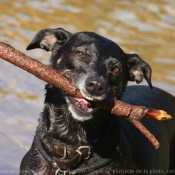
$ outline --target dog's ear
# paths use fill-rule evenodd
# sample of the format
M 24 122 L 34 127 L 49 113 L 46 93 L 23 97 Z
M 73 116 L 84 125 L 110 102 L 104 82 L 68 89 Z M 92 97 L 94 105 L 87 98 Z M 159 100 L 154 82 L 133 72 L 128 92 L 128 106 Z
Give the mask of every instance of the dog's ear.
M 72 34 L 65 30 L 61 28 L 52 29 L 48 28 L 42 30 L 40 30 L 35 36 L 32 41 L 28 46 L 26 49 L 27 50 L 36 49 L 34 48 L 39 48 L 43 49 L 47 51 L 52 51 L 53 47 L 55 43 L 58 43 L 58 45 L 63 46 L 65 44 Z
M 136 81 L 137 84 L 143 81 L 143 78 L 145 78 L 150 87 L 151 88 L 152 88 L 151 77 L 151 75 L 152 71 L 150 66 L 145 62 L 136 54 L 127 54 L 127 64 L 129 71 L 129 81 Z

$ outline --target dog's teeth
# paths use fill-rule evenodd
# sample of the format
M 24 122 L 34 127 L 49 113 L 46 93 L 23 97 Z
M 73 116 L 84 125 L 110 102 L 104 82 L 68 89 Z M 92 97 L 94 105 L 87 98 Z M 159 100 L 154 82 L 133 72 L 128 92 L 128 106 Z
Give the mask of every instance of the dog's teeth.
M 94 110 L 92 108 L 88 108 L 87 111 L 88 112 L 92 112 Z
M 83 95 L 84 97 L 85 98 L 91 101 L 93 101 L 93 98 L 89 96 L 85 95 Z
M 94 98 L 93 97 L 83 93 L 84 92 L 81 92 L 84 98 L 91 101 L 94 101 Z

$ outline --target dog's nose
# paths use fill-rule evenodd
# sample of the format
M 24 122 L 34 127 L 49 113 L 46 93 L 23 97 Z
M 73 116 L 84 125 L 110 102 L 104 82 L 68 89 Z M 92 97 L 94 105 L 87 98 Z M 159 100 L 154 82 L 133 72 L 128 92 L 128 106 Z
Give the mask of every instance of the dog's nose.
M 93 95 L 97 96 L 101 96 L 101 95 L 105 94 L 105 93 L 107 89 L 107 85 L 104 80 L 103 80 L 96 76 L 94 76 L 89 78 L 88 78 L 85 83 L 85 85 L 87 92 L 88 92 Z

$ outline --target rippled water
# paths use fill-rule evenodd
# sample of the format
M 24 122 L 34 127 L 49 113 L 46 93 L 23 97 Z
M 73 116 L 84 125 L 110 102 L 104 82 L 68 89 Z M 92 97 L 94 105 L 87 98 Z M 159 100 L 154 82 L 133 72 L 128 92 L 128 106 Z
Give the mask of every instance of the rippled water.
M 126 53 L 137 53 L 146 61 L 150 64 L 153 70 L 153 85 L 157 86 L 175 95 L 175 42 L 175 5 L 174 0 L 149 0 L 145 1 L 135 0 L 112 1 L 100 0 L 89 1 L 67 0 L 38 0 L 32 1 L 4 0 L 0 0 L 0 40 L 9 44 L 15 47 L 19 50 L 47 64 L 50 54 L 41 50 L 37 50 L 26 52 L 25 49 L 37 31 L 43 28 L 49 27 L 51 28 L 58 27 L 62 27 L 71 32 L 88 31 L 92 31 L 114 40 Z M 44 97 L 44 87 L 45 83 L 20 69 L 0 59 L 0 137 L 1 141 L 0 148 L 0 174 L 16 174 L 16 171 L 19 167 L 20 162 L 24 154 L 31 144 L 39 115 L 42 110 Z M 8 170 L 4 172 L 1 170 Z

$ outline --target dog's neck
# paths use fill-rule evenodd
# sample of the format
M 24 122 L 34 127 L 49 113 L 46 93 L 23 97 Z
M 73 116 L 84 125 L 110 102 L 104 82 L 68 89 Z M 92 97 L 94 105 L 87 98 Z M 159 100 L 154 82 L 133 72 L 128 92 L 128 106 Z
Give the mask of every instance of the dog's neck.
M 54 104 L 46 104 L 45 107 L 43 114 L 45 115 L 45 120 L 47 120 L 47 130 L 50 136 L 55 139 L 60 141 L 65 144 L 71 146 L 75 146 L 83 144 L 85 141 L 86 143 L 86 132 L 85 132 L 83 127 L 75 120 L 72 118 L 71 114 L 68 110 L 66 105 L 58 106 Z

